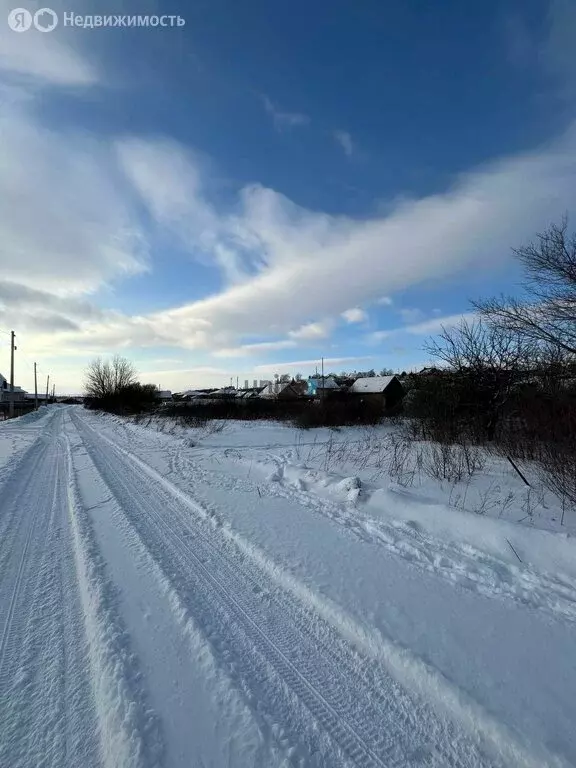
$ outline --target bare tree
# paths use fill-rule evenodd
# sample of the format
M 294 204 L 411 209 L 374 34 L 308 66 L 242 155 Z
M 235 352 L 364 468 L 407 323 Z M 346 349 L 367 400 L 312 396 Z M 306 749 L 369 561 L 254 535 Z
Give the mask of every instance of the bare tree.
M 456 399 L 461 413 L 465 419 L 473 415 L 485 439 L 492 440 L 513 387 L 518 380 L 525 376 L 533 364 L 535 352 L 535 345 L 508 328 L 484 323 L 480 320 L 472 323 L 463 320 L 458 327 L 451 329 L 444 328 L 438 339 L 432 339 L 425 347 L 427 352 L 445 365 L 449 377 L 443 397 Z
M 112 360 L 107 361 L 97 358 L 90 363 L 86 369 L 84 386 L 87 397 L 96 399 L 100 399 L 116 395 L 121 389 L 136 383 L 136 372 L 134 366 L 125 358 L 116 355 Z
M 110 364 L 113 376 L 114 392 L 117 392 L 122 389 L 135 383 L 136 381 L 136 370 L 132 363 L 125 358 L 115 354 Z
M 111 393 L 112 388 L 112 384 L 110 376 L 110 367 L 109 363 L 103 361 L 102 358 L 95 358 L 88 366 L 85 372 L 84 390 L 87 397 L 100 399 Z
M 478 374 L 503 372 L 512 373 L 525 370 L 534 357 L 536 345 L 522 338 L 515 332 L 506 328 L 495 326 L 478 320 L 474 322 L 462 321 L 457 327 L 448 329 L 444 327 L 438 339 L 433 339 L 425 345 L 425 350 L 432 356 L 446 365 L 450 370 L 461 373 Z
M 526 302 L 505 296 L 474 302 L 474 306 L 488 322 L 514 332 L 530 341 L 558 347 L 576 356 L 576 235 L 568 236 L 568 217 L 564 217 L 560 225 L 553 224 L 533 242 L 513 251 L 526 269 L 525 289 L 530 300 Z

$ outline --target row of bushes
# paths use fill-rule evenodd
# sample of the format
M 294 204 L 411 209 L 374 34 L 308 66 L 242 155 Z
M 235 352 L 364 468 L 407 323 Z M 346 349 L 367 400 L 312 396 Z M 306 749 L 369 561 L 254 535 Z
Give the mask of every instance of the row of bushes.
M 157 388 L 152 385 L 135 382 L 119 387 L 114 391 L 98 396 L 86 397 L 84 403 L 86 408 L 93 410 L 100 410 L 119 415 L 133 415 L 150 411 L 158 405 Z
M 497 379 L 494 372 L 477 370 L 465 372 L 447 371 L 421 378 L 409 394 L 406 403 L 407 427 L 413 440 L 434 441 L 442 445 L 482 446 L 501 456 L 534 462 L 544 482 L 549 488 L 572 504 L 576 503 L 576 379 L 556 371 L 552 377 L 549 370 L 543 368 L 538 371 L 532 371 L 528 381 L 522 381 L 522 371 L 506 372 Z
M 225 399 L 218 401 L 200 401 L 189 403 L 172 403 L 164 406 L 157 412 L 163 415 L 179 419 L 185 423 L 214 420 L 271 420 L 291 423 L 300 428 L 331 427 L 354 425 L 376 425 L 383 417 L 382 409 L 376 404 L 364 401 L 358 398 L 350 398 L 343 400 L 327 398 L 325 402 L 312 401 L 307 399 L 289 400 L 279 400 L 260 398 L 255 398 L 241 403 Z

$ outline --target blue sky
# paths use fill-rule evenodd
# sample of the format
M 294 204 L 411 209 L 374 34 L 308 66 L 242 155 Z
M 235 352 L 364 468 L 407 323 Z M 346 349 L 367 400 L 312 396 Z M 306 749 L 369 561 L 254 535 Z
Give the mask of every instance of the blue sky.
M 311 373 L 322 355 L 333 370 L 410 369 L 429 362 L 422 346 L 428 337 L 470 313 L 470 298 L 517 290 L 520 274 L 510 251 L 571 209 L 576 189 L 576 65 L 571 51 L 576 31 L 576 6 L 568 0 L 494 0 L 481 3 L 367 0 L 280 4 L 262 0 L 166 3 L 117 0 L 104 9 L 101 2 L 52 3 L 55 12 L 82 14 L 181 14 L 184 27 L 85 29 L 59 26 L 52 32 L 0 30 L 0 267 L 0 328 L 17 331 L 20 348 L 17 382 L 30 389 L 33 359 L 63 392 L 80 390 L 84 365 L 95 355 L 124 354 L 135 362 L 143 378 L 174 390 L 270 377 L 275 373 Z M 7 369 L 6 344 L 0 343 L 0 370 Z M 4 19 L 13 6 L 1 0 Z

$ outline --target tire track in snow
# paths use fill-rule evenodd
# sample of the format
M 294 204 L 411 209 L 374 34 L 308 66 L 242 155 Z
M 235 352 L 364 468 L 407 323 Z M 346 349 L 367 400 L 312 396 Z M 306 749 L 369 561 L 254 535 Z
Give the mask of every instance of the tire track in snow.
M 36 569 L 32 569 L 32 559 L 28 552 L 38 543 L 39 531 L 36 525 L 38 519 L 41 526 L 40 532 L 45 536 L 55 499 L 48 502 L 46 488 L 54 491 L 56 474 L 56 458 L 51 453 L 51 437 L 40 439 L 27 450 L 3 489 L 1 506 L 2 512 L 1 519 L 3 524 L 0 530 L 2 545 L 2 556 L 0 560 L 3 576 L 0 615 L 4 620 L 0 636 L 0 687 L 5 691 L 14 670 L 14 656 L 18 654 L 18 647 L 22 639 L 21 625 L 25 624 L 30 611 L 30 596 L 21 594 L 30 588 L 30 582 L 36 584 Z
M 336 765 L 342 763 L 342 753 L 355 765 L 467 765 L 561 765 L 553 758 L 533 756 L 510 739 L 502 748 L 507 758 L 488 758 L 482 748 L 401 689 L 382 668 L 374 676 L 360 674 L 359 660 L 323 621 L 278 589 L 270 593 L 268 578 L 220 532 L 201 519 L 207 513 L 148 466 L 109 439 L 99 435 L 75 414 L 74 421 L 96 466 L 140 536 L 197 619 L 202 624 L 222 657 L 229 657 L 248 690 L 264 699 L 264 704 L 296 739 L 305 735 L 309 755 L 320 749 L 325 761 L 313 765 Z M 331 644 L 332 653 L 327 652 L 320 639 Z M 309 713 L 317 723 L 311 730 Z M 253 585 L 264 585 L 257 595 Z M 511 735 L 501 726 L 499 735 Z
M 151 702 L 160 720 L 166 745 L 165 765 L 174 768 L 210 767 L 265 768 L 286 766 L 286 750 L 271 738 L 269 723 L 258 715 L 230 679 L 229 669 L 223 670 L 204 634 L 139 535 L 124 514 L 118 502 L 82 445 L 77 433 L 70 436 L 74 469 L 80 497 L 85 504 L 109 571 L 118 587 L 118 604 L 131 637 L 137 649 Z
M 76 503 L 69 446 L 63 431 L 66 414 L 63 408 L 52 412 L 37 440 L 14 466 L 2 490 L 0 501 L 1 538 L 0 547 L 1 578 L 0 583 L 0 767 L 7 768 L 154 768 L 161 765 L 161 743 L 153 714 L 146 710 L 144 692 L 137 682 L 138 672 L 125 635 L 113 609 L 113 589 L 106 579 L 105 567 L 91 537 L 86 514 Z
M 90 716 L 90 698 L 75 699 L 72 691 L 86 691 L 82 650 L 69 648 L 63 612 L 73 601 L 73 589 L 62 593 L 62 581 L 66 567 L 65 551 L 70 543 L 66 536 L 62 479 L 64 453 L 61 435 L 62 413 L 54 412 L 45 424 L 45 431 L 18 464 L 3 490 L 0 506 L 7 526 L 0 547 L 4 551 L 2 581 L 0 585 L 0 621 L 4 621 L 1 635 L 0 670 L 0 765 L 12 768 L 29 768 L 37 766 L 59 768 L 78 765 L 97 766 L 97 754 L 91 749 L 95 742 L 95 726 Z M 72 734 L 71 704 L 74 700 L 79 719 Z
M 11 545 L 5 544 L 7 540 L 13 541 L 16 537 L 21 535 L 22 527 L 30 523 L 29 518 L 26 514 L 26 508 L 10 501 L 18 497 L 25 497 L 30 478 L 34 477 L 40 464 L 45 458 L 45 441 L 40 437 L 34 443 L 12 459 L 2 470 L 7 475 L 3 479 L 0 491 L 0 541 L 3 545 L 0 549 L 0 572 L 4 572 L 7 566 L 6 561 L 13 556 L 16 547 L 14 541 Z
M 153 496 L 150 492 L 150 478 L 137 474 L 115 448 L 112 461 L 108 445 L 104 451 L 93 431 L 74 418 L 94 463 L 121 505 L 125 513 L 172 582 L 178 582 L 178 575 L 188 577 L 183 584 L 176 583 L 176 592 L 194 594 L 191 612 L 209 632 L 221 655 L 232 657 L 234 666 L 247 667 L 244 682 L 258 689 L 258 695 L 265 695 L 265 708 L 277 715 L 276 724 L 282 724 L 289 730 L 299 702 L 303 702 L 309 714 L 300 713 L 293 744 L 309 730 L 313 722 L 321 726 L 320 737 L 309 732 L 308 740 L 315 743 L 312 752 L 318 750 L 331 756 L 324 765 L 341 765 L 346 763 L 330 743 L 333 739 L 355 765 L 380 768 L 398 764 L 396 760 L 383 760 L 357 731 L 334 707 L 321 692 L 310 667 L 304 675 L 287 655 L 298 649 L 300 638 L 290 646 L 294 636 L 285 618 L 279 633 L 265 617 L 258 617 L 268 626 L 264 630 L 253 618 L 236 595 L 240 573 L 232 574 L 236 587 L 226 572 L 226 563 L 222 556 L 204 547 L 198 555 L 201 532 L 197 531 L 194 550 L 182 541 L 180 528 L 167 524 L 155 511 L 159 506 L 177 515 L 174 501 L 156 489 Z M 283 632 L 291 639 L 276 637 Z M 290 700 L 289 691 L 295 696 L 296 702 Z M 209 568 L 211 557 L 215 561 Z
M 115 607 L 116 601 L 114 588 L 107 575 L 105 564 L 99 552 L 88 516 L 80 505 L 75 484 L 70 442 L 66 437 L 67 481 L 67 508 L 74 546 L 74 556 L 89 652 L 92 688 L 99 723 L 101 755 L 104 768 L 159 768 L 162 764 L 164 748 L 160 727 L 155 713 L 146 706 L 146 693 L 141 684 L 137 661 L 130 650 L 130 641 Z

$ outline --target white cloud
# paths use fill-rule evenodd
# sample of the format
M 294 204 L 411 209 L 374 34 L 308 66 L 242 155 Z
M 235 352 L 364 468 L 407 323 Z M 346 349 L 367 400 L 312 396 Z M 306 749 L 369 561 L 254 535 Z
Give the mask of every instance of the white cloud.
M 73 50 L 62 45 L 57 35 L 43 35 L 33 30 L 22 35 L 16 34 L 0 24 L 0 200 L 0 322 L 16 327 L 20 333 L 42 334 L 77 333 L 84 323 L 105 323 L 116 314 L 102 311 L 84 298 L 117 278 L 137 274 L 149 268 L 146 245 L 130 204 L 119 187 L 115 172 L 115 156 L 105 144 L 89 136 L 47 129 L 40 122 L 38 104 L 46 91 L 65 86 L 86 86 L 97 81 L 95 71 Z
M 457 327 L 462 321 L 471 322 L 477 319 L 477 315 L 472 312 L 434 318 L 423 322 L 410 325 L 401 330 L 414 335 L 421 335 L 436 334 L 441 332 L 443 328 L 449 329 Z
M 132 143 L 128 173 L 140 195 L 158 222 L 177 231 L 191 253 L 215 259 L 214 244 L 222 244 L 234 252 L 243 280 L 193 303 L 138 318 L 115 317 L 95 324 L 74 338 L 85 344 L 160 344 L 193 349 L 235 349 L 244 338 L 265 333 L 277 337 L 297 333 L 304 317 L 338 317 L 348 308 L 376 302 L 399 290 L 458 273 L 479 274 L 494 273 L 510 258 L 510 247 L 523 242 L 565 209 L 576 191 L 576 162 L 574 130 L 546 149 L 495 163 L 465 175 L 448 192 L 401 204 L 389 214 L 361 220 L 307 211 L 272 190 L 254 185 L 242 191 L 236 206 L 229 211 L 219 211 L 206 200 L 194 159 L 173 144 Z M 147 161 L 155 168 L 153 174 L 146 171 Z
M 254 370 L 260 372 L 271 372 L 277 370 L 284 370 L 316 368 L 321 369 L 321 359 L 309 359 L 307 360 L 301 360 L 286 362 L 270 363 L 256 366 Z M 324 365 L 325 369 L 329 366 L 334 366 L 356 362 L 373 360 L 372 356 L 361 356 L 357 357 L 344 357 L 324 358 Z
M 272 118 L 275 128 L 280 132 L 287 128 L 302 126 L 309 124 L 310 120 L 309 116 L 298 112 L 288 112 L 280 110 L 265 94 L 261 96 L 266 111 Z
M 391 330 L 380 330 L 368 334 L 365 340 L 368 344 L 377 344 L 383 341 L 393 335 L 397 331 Z
M 289 331 L 289 335 L 292 339 L 307 340 L 323 339 L 328 337 L 334 324 L 329 321 L 325 321 L 323 322 L 315 322 L 304 325 L 293 331 Z
M 335 140 L 339 145 L 347 156 L 350 157 L 356 152 L 356 148 L 351 135 L 349 132 L 341 130 L 333 130 L 333 136 Z
M 377 299 L 376 302 L 377 305 L 386 306 L 392 306 L 393 302 L 392 298 L 387 296 L 384 296 Z
M 295 348 L 297 345 L 294 340 L 281 340 L 277 341 L 263 342 L 249 344 L 245 344 L 235 348 L 226 348 L 217 350 L 213 352 L 213 356 L 222 358 L 235 357 L 241 357 L 254 356 L 259 354 L 282 349 Z
M 469 322 L 473 322 L 478 316 L 473 312 L 469 312 L 434 318 L 425 321 L 391 329 L 382 330 L 371 333 L 366 336 L 365 341 L 369 344 L 376 344 L 381 342 L 394 336 L 407 333 L 412 335 L 421 336 L 440 334 L 444 328 L 449 329 L 454 328 L 464 321 Z
M 359 308 L 351 308 L 343 312 L 341 316 L 347 322 L 351 324 L 365 322 L 368 318 L 367 313 L 363 310 Z
M 0 263 L 3 278 L 30 288 L 48 291 L 61 296 L 93 291 L 109 278 L 133 274 L 146 269 L 146 254 L 142 236 L 134 222 L 130 208 L 118 190 L 110 173 L 110 157 L 105 148 L 89 138 L 64 137 L 41 128 L 24 112 L 11 110 L 2 112 L 2 141 L 0 148 Z
M 0 26 L 0 75 L 9 75 L 12 80 L 24 79 L 27 85 L 48 83 L 61 86 L 82 86 L 95 83 L 99 76 L 93 66 L 71 48 L 60 43 L 58 34 L 44 34 L 32 29 L 25 33 L 17 34 L 10 29 L 3 17 Z
M 227 245 L 221 221 L 207 199 L 200 171 L 200 159 L 177 143 L 166 140 L 148 141 L 132 138 L 117 142 L 116 149 L 120 166 L 158 224 L 170 231 L 196 258 L 205 259 L 210 253 L 210 261 L 219 265 L 229 282 L 237 282 L 241 277 L 241 268 L 237 253 Z
M 145 382 L 155 383 L 165 389 L 169 389 L 174 393 L 196 388 L 212 388 L 221 387 L 230 383 L 231 375 L 235 383 L 236 374 L 227 369 L 210 366 L 198 366 L 182 368 L 147 370 L 146 366 L 138 366 L 139 378 Z
M 306 211 L 272 190 L 255 186 L 244 190 L 236 216 L 219 216 L 220 239 L 234 237 L 238 257 L 258 266 L 256 274 L 239 285 L 179 309 L 177 317 L 204 317 L 219 329 L 233 329 L 238 335 L 258 333 L 274 319 L 274 333 L 287 333 L 298 325 L 298 318 L 315 314 L 328 317 L 343 313 L 352 300 L 360 304 L 376 301 L 384 294 L 463 271 L 493 272 L 510 257 L 510 247 L 522 241 L 565 207 L 576 189 L 576 158 L 573 134 L 541 153 L 532 153 L 498 163 L 462 177 L 449 192 L 404 204 L 387 216 L 362 221 Z
M 147 369 L 145 365 L 138 366 L 138 372 L 144 376 L 165 377 L 172 377 L 176 375 L 186 376 L 203 375 L 216 375 L 221 376 L 229 374 L 228 369 L 212 366 L 203 366 L 183 367 L 167 369 L 157 367 L 151 370 Z M 150 361 L 153 363 L 158 363 L 158 361 Z
M 398 310 L 398 312 L 403 322 L 409 324 L 413 324 L 423 319 L 424 315 L 423 311 L 417 308 L 406 308 Z

